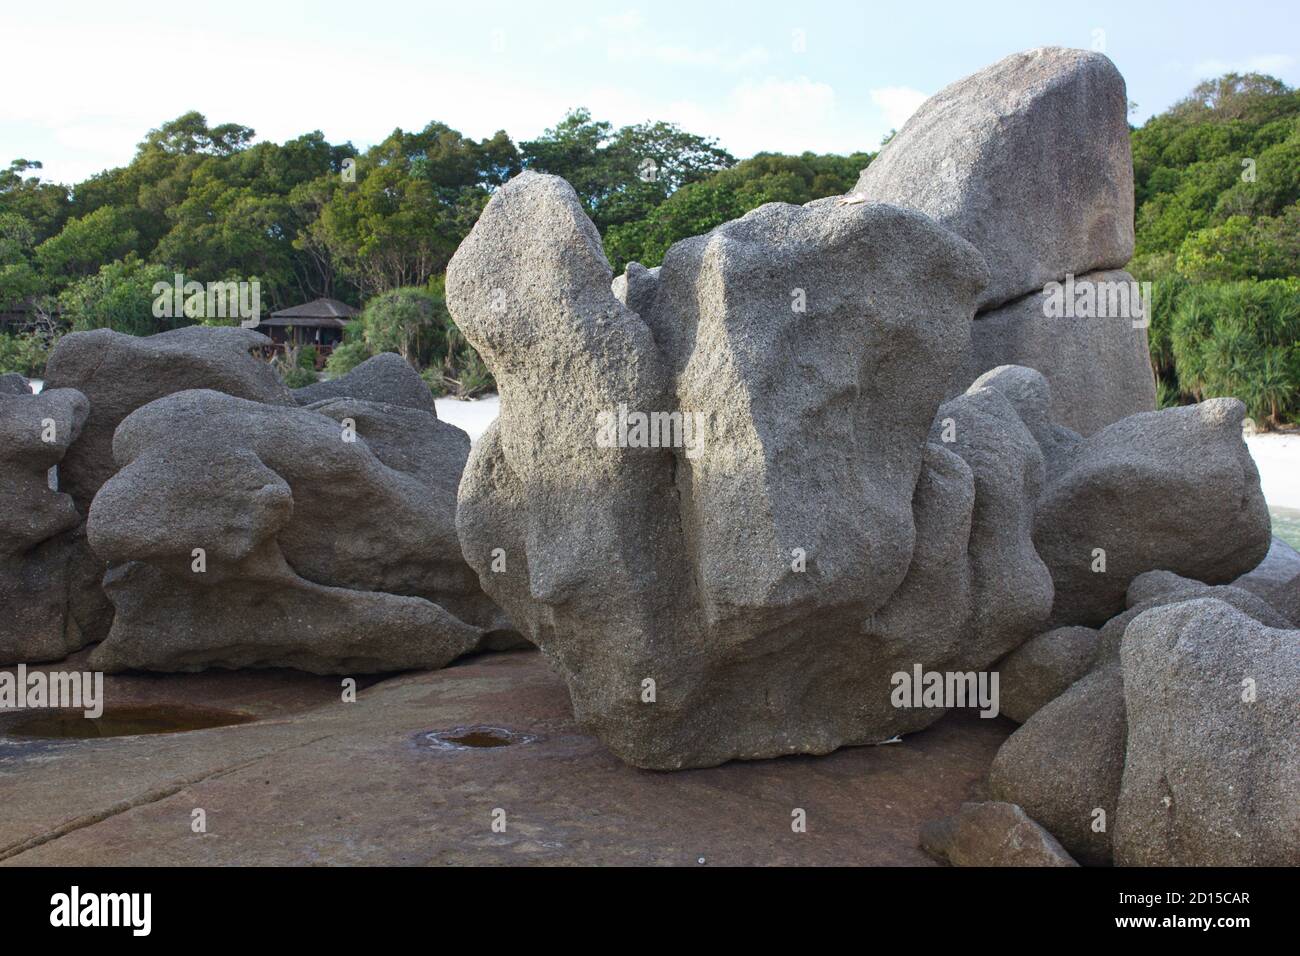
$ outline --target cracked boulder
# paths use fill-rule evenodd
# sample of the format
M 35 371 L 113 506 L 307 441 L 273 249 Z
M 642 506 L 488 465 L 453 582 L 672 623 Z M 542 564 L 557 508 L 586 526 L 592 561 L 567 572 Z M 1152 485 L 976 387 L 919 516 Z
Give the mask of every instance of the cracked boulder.
M 986 266 L 971 245 L 916 212 L 876 203 L 771 204 L 670 248 L 657 275 L 634 267 L 615 287 L 598 235 L 567 182 L 527 172 L 498 190 L 448 268 L 447 295 L 453 317 L 497 377 L 503 411 L 474 449 L 461 484 L 457 520 L 463 551 L 488 591 L 565 676 L 578 720 L 626 762 L 665 770 L 875 742 L 930 724 L 943 710 L 894 706 L 891 677 L 902 670 L 984 667 L 1040 628 L 1051 602 L 1051 578 L 1032 550 L 1032 516 L 1043 477 L 1042 453 L 1008 400 L 990 389 L 950 402 L 951 435 L 935 422 L 949 377 L 962 357 Z M 1028 577 L 1013 582 L 1006 561 Z
M 58 659 L 86 644 L 83 607 L 76 597 L 86 583 L 86 567 L 79 554 L 81 520 L 71 497 L 59 490 L 55 471 L 80 433 L 88 413 L 87 398 L 73 389 L 54 389 L 35 396 L 28 392 L 0 393 L 0 496 L 4 501 L 0 521 L 0 665 Z
M 1120 270 L 1083 275 L 1066 286 L 1072 304 L 1088 290 L 1093 295 L 1087 308 L 1062 315 L 1053 309 L 1054 298 L 1038 291 L 977 316 L 972 325 L 970 353 L 952 382 L 952 391 L 962 391 L 983 373 L 1002 365 L 1024 366 L 1039 371 L 1051 385 L 1051 421 L 1086 436 L 1132 414 L 1156 410 L 1156 390 L 1148 350 L 1146 320 L 1133 277 Z
M 468 436 L 424 411 L 345 398 L 328 400 L 308 409 L 249 401 L 206 389 L 173 394 L 135 411 L 118 429 L 113 448 L 120 470 L 98 491 L 89 518 L 89 543 L 110 566 L 104 586 L 116 610 L 112 631 L 91 657 L 95 668 L 192 671 L 210 667 L 292 667 L 319 673 L 358 673 L 441 666 L 484 642 L 505 621 L 479 589 L 474 574 L 461 559 L 454 524 L 455 489 L 469 448 Z
M 1300 863 L 1300 805 L 1294 793 L 1300 775 L 1300 631 L 1268 627 L 1221 601 L 1201 598 L 1147 611 L 1128 625 L 1121 651 L 1128 734 L 1115 837 L 1115 862 L 1119 865 L 1180 866 L 1294 866 Z
M 1111 61 L 1099 53 L 1053 46 L 1016 53 L 942 90 L 924 102 L 862 173 L 853 193 L 873 200 L 917 209 L 972 243 L 986 258 L 992 277 L 976 302 L 981 311 L 1043 289 L 1047 283 L 1100 270 L 1121 268 L 1131 259 L 1134 243 L 1134 194 L 1125 82 Z

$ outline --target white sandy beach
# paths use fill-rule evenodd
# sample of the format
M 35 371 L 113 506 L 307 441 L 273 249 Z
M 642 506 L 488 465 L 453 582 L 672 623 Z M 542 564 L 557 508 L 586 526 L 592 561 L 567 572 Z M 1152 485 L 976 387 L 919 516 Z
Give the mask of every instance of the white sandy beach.
M 1264 433 L 1248 437 L 1246 441 L 1259 470 L 1264 495 L 1271 508 L 1276 508 L 1300 511 L 1300 432 Z M 476 400 L 465 401 L 453 398 L 438 398 L 436 404 L 439 418 L 467 431 L 472 441 L 477 441 L 499 413 L 499 395 L 492 394 Z M 37 380 L 38 391 L 41 383 Z

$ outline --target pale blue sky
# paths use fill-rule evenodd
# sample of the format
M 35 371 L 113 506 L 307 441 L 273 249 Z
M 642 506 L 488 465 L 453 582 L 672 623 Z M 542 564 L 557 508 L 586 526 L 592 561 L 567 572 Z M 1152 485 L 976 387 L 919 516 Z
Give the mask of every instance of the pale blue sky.
M 1300 4 L 1289 2 L 1000 2 L 921 0 L 897 3 L 741 2 L 461 2 L 452 4 L 370 0 L 321 3 L 231 0 L 223 3 L 48 0 L 18 4 L 5 0 L 3 22 L 6 92 L 0 99 L 0 163 L 19 156 L 44 161 L 48 178 L 72 183 L 106 167 L 127 163 L 147 130 L 192 108 L 216 122 L 240 122 L 277 141 L 318 128 L 332 141 L 368 146 L 399 126 L 416 130 L 435 118 L 477 138 L 503 127 L 517 140 L 533 137 L 578 104 L 619 125 L 660 118 L 712 136 L 741 158 L 760 150 L 839 152 L 875 148 L 886 131 L 900 124 L 925 95 L 1016 50 L 1049 44 L 1091 48 L 1100 43 L 1126 76 L 1137 123 L 1183 96 L 1198 80 L 1233 69 L 1269 71 L 1295 86 L 1300 80 Z

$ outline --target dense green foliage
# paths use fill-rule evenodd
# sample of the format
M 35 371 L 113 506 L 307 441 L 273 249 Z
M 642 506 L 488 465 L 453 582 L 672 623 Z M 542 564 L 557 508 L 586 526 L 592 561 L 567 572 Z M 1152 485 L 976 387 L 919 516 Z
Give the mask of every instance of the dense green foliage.
M 264 312 L 325 295 L 365 308 L 323 367 L 325 376 L 341 375 L 378 351 L 396 351 L 421 371 L 436 393 L 475 394 L 492 387 L 492 377 L 447 313 L 442 286 L 446 264 L 496 187 L 526 167 L 567 178 L 603 236 L 606 253 L 616 273 L 632 261 L 657 266 L 671 245 L 773 201 L 800 203 L 848 191 L 874 155 L 763 154 L 738 162 L 713 140 L 660 121 L 616 128 L 578 108 L 535 139 L 515 144 L 503 131 L 478 142 L 435 121 L 416 133 L 399 130 L 364 152 L 313 132 L 281 144 L 254 141 L 254 131 L 235 123 L 210 127 L 202 114 L 190 112 L 148 133 L 131 163 L 69 188 L 42 181 L 39 164 L 20 158 L 0 173 L 0 308 L 27 303 L 42 320 L 35 333 L 0 337 L 0 369 L 38 373 L 56 330 L 107 327 L 142 336 L 194 320 L 153 317 L 151 287 L 179 273 L 198 282 L 259 280 Z M 1300 364 L 1296 324 L 1300 262 L 1300 94 L 1269 76 L 1230 74 L 1198 86 L 1187 98 L 1132 132 L 1136 209 L 1136 251 L 1129 271 L 1155 285 L 1151 348 L 1163 404 L 1234 393 L 1249 403 L 1253 417 L 1276 423 L 1300 416 Z M 300 384 L 316 376 L 316 355 L 283 356 L 280 373 Z
M 1300 199 L 1300 93 L 1267 76 L 1230 74 L 1199 85 L 1190 96 L 1132 133 L 1136 207 L 1136 250 L 1129 271 L 1154 283 L 1150 346 L 1163 404 L 1227 395 L 1243 399 L 1257 423 L 1274 425 L 1300 416 L 1300 279 Z

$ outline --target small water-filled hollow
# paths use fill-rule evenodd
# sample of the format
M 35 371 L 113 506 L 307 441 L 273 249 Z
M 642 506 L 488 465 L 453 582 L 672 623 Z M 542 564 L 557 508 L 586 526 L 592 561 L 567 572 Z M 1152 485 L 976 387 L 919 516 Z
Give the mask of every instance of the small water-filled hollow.
M 418 742 L 436 749 L 450 750 L 489 749 L 533 742 L 536 737 L 497 727 L 478 725 L 475 726 L 457 727 L 449 730 L 424 732 L 416 736 Z
M 83 710 L 67 709 L 38 710 L 0 717 L 0 736 L 22 739 L 87 739 L 175 733 L 248 723 L 256 718 L 249 715 L 214 709 L 181 705 L 144 704 L 106 707 L 99 717 L 86 717 Z

